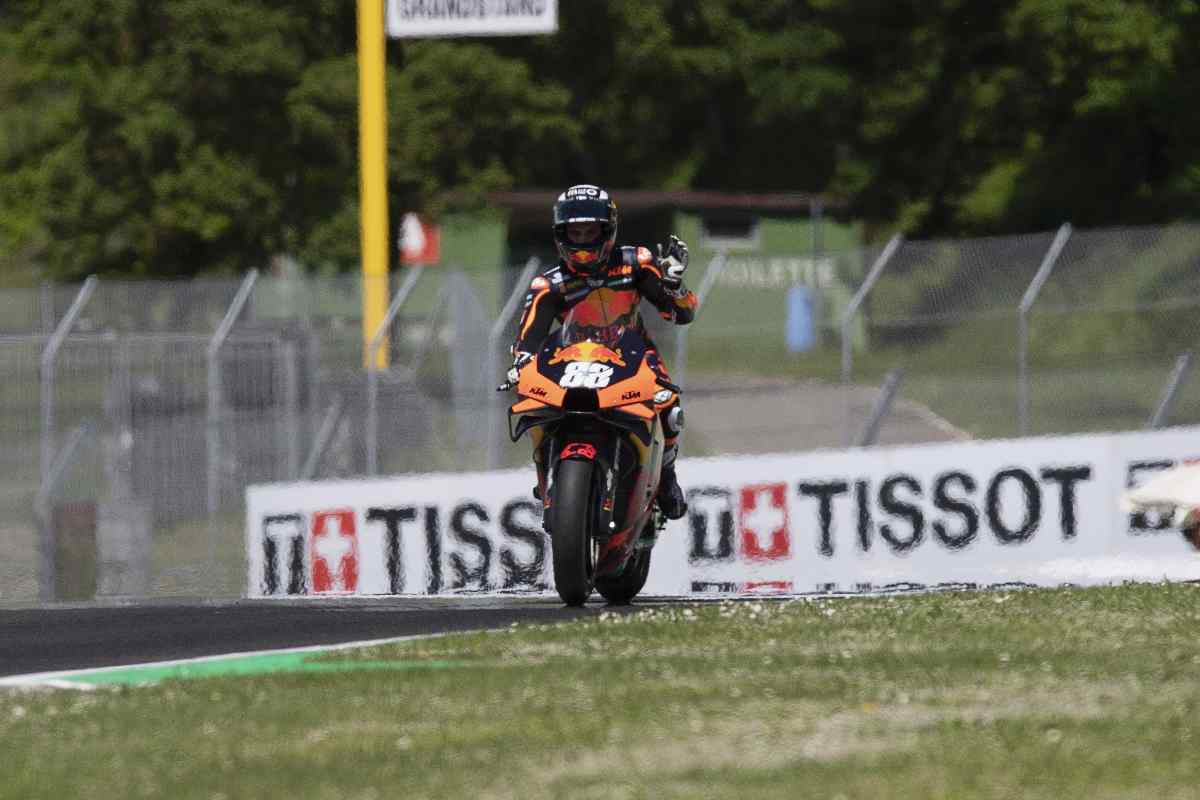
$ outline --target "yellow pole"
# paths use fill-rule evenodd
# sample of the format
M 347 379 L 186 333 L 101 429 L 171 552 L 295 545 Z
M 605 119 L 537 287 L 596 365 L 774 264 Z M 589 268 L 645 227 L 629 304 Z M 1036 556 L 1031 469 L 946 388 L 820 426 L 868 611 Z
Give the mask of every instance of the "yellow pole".
M 369 347 L 370 341 L 385 315 L 388 303 L 388 235 L 385 70 L 384 46 L 385 42 L 383 0 L 357 0 L 359 99 L 360 203 L 360 234 L 362 257 L 362 280 L 364 367 L 372 368 Z M 374 368 L 385 368 L 388 364 L 388 346 L 386 338 L 380 345 L 374 360 Z

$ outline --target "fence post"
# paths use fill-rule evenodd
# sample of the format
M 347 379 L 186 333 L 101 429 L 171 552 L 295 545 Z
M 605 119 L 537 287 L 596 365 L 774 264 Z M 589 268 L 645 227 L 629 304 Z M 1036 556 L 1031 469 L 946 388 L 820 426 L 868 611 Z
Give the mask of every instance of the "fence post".
M 896 234 L 889 241 L 872 266 L 864 280 L 847 305 L 840 327 L 841 343 L 841 377 L 843 383 L 849 383 L 852 371 L 852 342 L 850 332 L 850 327 L 862 304 L 887 265 L 905 241 L 903 234 Z
M 300 480 L 311 480 L 315 475 L 343 412 L 344 404 L 342 395 L 337 393 L 327 408 L 318 431 L 315 437 L 299 477 Z
M 284 419 L 283 430 L 285 439 L 284 450 L 286 457 L 284 475 L 287 480 L 296 480 L 299 474 L 300 462 L 300 442 L 299 409 L 300 405 L 298 349 L 294 341 L 282 339 L 278 350 L 281 362 L 281 377 L 284 400 Z
M 220 430 L 222 391 L 219 355 L 222 347 L 236 323 L 237 319 L 250 297 L 259 275 L 258 269 L 252 269 L 245 277 L 224 317 L 208 343 L 206 354 L 207 364 L 207 420 L 206 431 L 207 457 L 206 510 L 210 520 L 216 514 L 219 503 L 220 477 L 219 459 L 221 455 Z
M 814 197 L 809 199 L 809 208 L 811 232 L 812 255 L 814 262 L 814 269 L 816 260 L 823 251 L 823 234 L 824 206 L 820 197 Z
M 111 474 L 110 496 L 115 504 L 123 505 L 134 501 L 134 481 L 132 457 L 134 421 L 133 402 L 133 335 L 127 334 L 114 341 L 116 352 L 114 373 L 110 387 L 111 403 L 109 410 L 110 423 L 113 433 L 107 455 Z
M 51 335 L 42 353 L 41 360 L 41 401 L 42 419 L 40 463 L 40 472 L 43 483 L 47 480 L 55 454 L 54 438 L 56 365 L 58 353 L 78 318 L 95 291 L 99 279 L 95 276 L 89 276 L 83 284 L 68 310 Z
M 1148 423 L 1148 429 L 1158 429 L 1166 425 L 1178 393 L 1188 378 L 1193 359 L 1193 353 L 1189 351 L 1178 356 L 1155 411 Z
M 904 369 L 896 368 L 887 373 L 878 396 L 867 421 L 854 444 L 859 447 L 874 445 L 880 429 L 884 420 L 890 412 L 904 376 Z
M 1030 392 L 1028 370 L 1028 348 L 1029 344 L 1028 315 L 1043 286 L 1048 279 L 1060 255 L 1070 238 L 1072 231 L 1071 223 L 1064 223 L 1059 229 L 1022 299 L 1019 307 L 1018 320 L 1018 429 L 1020 437 L 1028 435 L 1029 423 Z
M 57 453 L 43 476 L 34 500 L 34 510 L 39 532 L 39 599 L 43 602 L 49 602 L 55 599 L 57 574 L 56 539 L 51 503 L 54 493 L 74 458 L 78 447 L 93 431 L 91 420 L 84 420 L 69 433 L 63 446 Z
M 709 294 L 728 262 L 728 253 L 722 250 L 718 252 L 710 262 L 698 287 L 695 291 L 697 298 L 697 314 L 702 309 Z M 686 389 L 687 363 L 690 325 L 676 326 L 676 343 L 675 364 L 671 366 L 673 379 L 676 385 Z M 679 432 L 676 444 L 678 451 L 682 453 L 685 430 Z
M 389 328 L 410 295 L 425 269 L 423 263 L 409 267 L 404 281 L 397 291 L 373 335 L 368 345 L 367 357 L 367 404 L 365 426 L 366 474 L 372 476 L 378 473 L 378 380 L 379 372 L 376 357 Z
M 500 409 L 496 407 L 492 382 L 499 379 L 499 371 L 502 367 L 498 352 L 501 340 L 509 322 L 515 314 L 521 299 L 528 289 L 535 273 L 541 268 L 541 260 L 534 255 L 528 259 L 514 286 L 505 304 L 502 308 L 489 333 L 487 344 L 487 370 L 481 385 L 485 396 L 483 406 L 488 416 L 486 465 L 489 470 L 499 467 L 500 449 L 498 422 Z
M 726 267 L 728 260 L 728 253 L 722 250 L 717 253 L 710 262 L 698 287 L 695 291 L 697 298 L 697 313 L 701 312 L 705 302 L 713 287 Z M 674 382 L 682 388 L 686 380 L 687 370 L 688 345 L 690 330 L 690 325 L 676 326 L 676 349 L 674 363 L 671 367 Z

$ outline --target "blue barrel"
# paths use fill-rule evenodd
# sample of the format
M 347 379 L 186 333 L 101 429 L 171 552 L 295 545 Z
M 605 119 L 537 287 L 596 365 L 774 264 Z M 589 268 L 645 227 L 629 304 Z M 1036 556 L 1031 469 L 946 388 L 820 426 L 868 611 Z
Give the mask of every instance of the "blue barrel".
M 785 327 L 785 338 L 788 351 L 792 353 L 802 353 L 810 351 L 816 344 L 815 320 L 813 291 L 808 286 L 794 285 L 787 291 L 787 311 Z

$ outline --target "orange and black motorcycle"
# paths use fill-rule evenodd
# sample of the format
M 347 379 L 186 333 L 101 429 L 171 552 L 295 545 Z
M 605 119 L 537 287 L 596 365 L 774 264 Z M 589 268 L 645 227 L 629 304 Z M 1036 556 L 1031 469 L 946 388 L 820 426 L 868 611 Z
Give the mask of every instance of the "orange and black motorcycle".
M 521 368 L 516 389 L 522 399 L 509 409 L 509 434 L 514 443 L 527 431 L 533 439 L 539 494 L 544 506 L 543 525 L 551 537 L 554 582 L 558 594 L 567 605 L 583 605 L 594 588 L 610 603 L 626 604 L 642 590 L 648 575 L 653 544 L 665 521 L 655 503 L 664 446 L 663 430 L 656 409 L 670 403 L 679 388 L 661 379 L 646 357 L 648 342 L 635 307 L 611 318 L 603 309 L 590 308 L 586 314 L 569 312 L 560 329 L 551 335 L 533 360 Z

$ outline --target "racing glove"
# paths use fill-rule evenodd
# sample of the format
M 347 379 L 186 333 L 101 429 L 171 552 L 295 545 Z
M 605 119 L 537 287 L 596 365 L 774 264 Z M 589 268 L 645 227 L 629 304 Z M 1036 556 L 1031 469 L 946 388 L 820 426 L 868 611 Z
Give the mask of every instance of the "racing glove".
M 664 255 L 663 244 L 658 244 L 658 264 L 663 273 L 663 282 L 670 290 L 677 290 L 681 287 L 684 274 L 688 266 L 689 252 L 686 243 L 672 234 Z
M 514 360 L 512 365 L 506 374 L 507 383 L 511 386 L 515 386 L 518 382 L 520 369 L 526 364 L 533 360 L 533 354 L 525 351 L 516 351 L 514 354 Z

